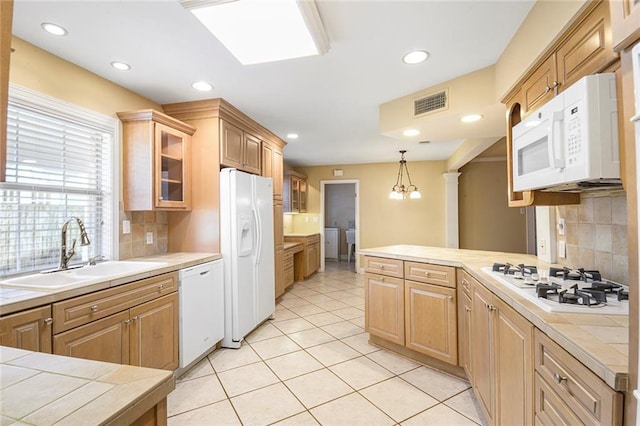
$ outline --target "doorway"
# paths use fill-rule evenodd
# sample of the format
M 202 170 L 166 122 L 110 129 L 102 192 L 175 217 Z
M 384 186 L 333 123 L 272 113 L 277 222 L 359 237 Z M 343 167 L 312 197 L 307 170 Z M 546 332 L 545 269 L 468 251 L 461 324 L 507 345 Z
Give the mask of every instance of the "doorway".
M 359 247 L 360 240 L 359 213 L 359 180 L 320 180 L 320 216 L 322 240 L 320 270 L 325 271 L 325 261 L 346 262 L 350 260 L 349 269 L 354 272 L 359 272 L 359 260 L 355 253 L 356 248 Z M 347 232 L 350 228 L 355 230 L 355 243 L 350 245 L 347 242 Z M 326 259 L 327 244 L 336 244 L 335 238 L 337 239 L 337 255 L 334 247 L 330 247 L 332 259 Z M 324 228 L 330 228 L 326 234 Z M 337 228 L 337 237 L 335 237 L 335 228 Z

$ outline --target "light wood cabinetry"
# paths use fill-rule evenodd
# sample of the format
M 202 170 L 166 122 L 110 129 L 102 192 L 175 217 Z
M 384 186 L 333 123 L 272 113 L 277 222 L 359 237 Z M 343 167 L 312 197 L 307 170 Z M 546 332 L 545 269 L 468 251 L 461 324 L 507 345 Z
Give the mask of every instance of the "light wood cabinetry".
M 405 280 L 404 284 L 405 294 L 405 347 L 454 365 L 458 364 L 457 339 L 457 315 L 455 297 L 456 290 L 451 288 Z
M 450 365 L 458 366 L 458 343 L 455 269 L 450 267 L 378 257 L 364 256 L 365 276 L 365 330 L 374 336 L 403 347 L 400 351 L 410 356 L 414 354 L 424 355 Z
M 635 41 L 640 40 L 640 3 L 636 0 L 608 0 L 612 31 L 612 42 L 616 51 L 620 51 L 633 45 Z
M 273 178 L 274 221 L 275 281 L 276 290 L 284 288 L 282 206 L 283 192 L 283 150 L 285 142 L 223 99 L 209 99 L 198 101 L 163 105 L 164 111 L 168 114 L 199 129 L 193 136 L 193 150 L 199 154 L 193 158 L 192 209 L 190 213 L 174 212 L 169 215 L 168 225 L 169 231 L 169 244 L 168 251 L 207 252 L 220 252 L 219 213 L 219 172 L 221 167 L 229 166 Z
M 59 302 L 53 304 L 54 331 L 53 344 L 54 353 L 68 356 L 154 368 L 175 369 L 178 365 L 178 308 L 177 273 L 169 273 Z
M 116 113 L 123 123 L 123 205 L 125 211 L 154 210 L 189 210 L 191 206 L 191 137 L 196 129 L 187 124 L 154 110 L 143 110 Z
M 261 152 L 262 148 L 260 139 L 241 129 L 241 128 L 230 123 L 225 120 L 220 120 L 220 165 L 224 167 L 232 167 L 249 173 L 260 174 L 261 170 Z
M 297 242 L 302 243 L 303 249 L 302 255 L 300 259 L 300 267 L 295 267 L 295 281 L 303 281 L 317 271 L 320 265 L 320 234 L 314 234 L 310 235 L 302 236 L 284 235 L 285 242 Z
M 286 243 L 284 251 L 284 288 L 282 288 L 280 292 L 276 292 L 276 297 L 284 293 L 285 290 L 295 282 L 295 271 L 298 269 L 304 268 L 303 264 L 303 245 L 300 243 Z
M 371 334 L 382 338 L 393 343 L 404 346 L 405 342 L 405 322 L 404 279 L 381 275 L 365 272 L 365 330 Z
M 536 373 L 535 398 L 535 409 L 536 423 L 543 424 L 590 424 L 613 425 L 622 424 L 622 394 L 614 391 L 584 366 L 542 332 L 536 329 L 535 334 L 535 369 Z
M 12 35 L 13 0 L 4 0 L 0 2 L 0 182 L 5 182 L 6 162 L 6 149 L 7 143 L 6 139 L 8 92 Z
M 307 177 L 304 175 L 291 170 L 284 172 L 284 179 L 283 198 L 284 212 L 289 213 L 305 213 L 307 209 Z
M 458 269 L 457 274 L 458 317 L 458 365 L 463 368 L 468 379 L 472 382 L 473 378 L 471 363 L 471 317 L 472 307 L 471 294 L 472 294 L 470 277 L 464 270 Z
M 470 332 L 471 336 L 471 344 L 470 353 L 473 388 L 485 416 L 490 423 L 508 425 L 512 424 L 527 425 L 533 424 L 533 369 L 532 365 L 533 353 L 533 325 L 469 275 L 464 278 L 471 282 L 472 296 Z
M 52 318 L 50 306 L 44 306 L 5 316 L 0 319 L 0 345 L 39 352 L 52 353 Z
M 519 123 L 522 119 L 584 76 L 595 73 L 607 71 L 618 59 L 618 55 L 613 51 L 608 1 L 593 1 L 586 6 L 583 11 L 548 49 L 515 86 L 503 101 L 507 109 L 507 162 L 508 184 L 508 202 L 510 207 L 523 207 L 533 205 L 555 205 L 580 204 L 579 194 L 543 192 L 539 190 L 519 192 L 513 192 L 512 139 L 512 128 Z

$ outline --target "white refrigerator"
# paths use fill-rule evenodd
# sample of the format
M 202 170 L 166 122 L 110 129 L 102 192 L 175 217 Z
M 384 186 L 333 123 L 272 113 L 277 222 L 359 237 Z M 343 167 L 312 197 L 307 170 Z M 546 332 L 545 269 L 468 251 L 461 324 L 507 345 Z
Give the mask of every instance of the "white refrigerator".
M 272 179 L 249 174 L 233 169 L 223 169 L 220 173 L 220 191 L 221 249 L 224 265 L 224 291 L 225 331 L 221 346 L 229 348 L 239 348 L 244 337 L 275 312 L 275 287 Z

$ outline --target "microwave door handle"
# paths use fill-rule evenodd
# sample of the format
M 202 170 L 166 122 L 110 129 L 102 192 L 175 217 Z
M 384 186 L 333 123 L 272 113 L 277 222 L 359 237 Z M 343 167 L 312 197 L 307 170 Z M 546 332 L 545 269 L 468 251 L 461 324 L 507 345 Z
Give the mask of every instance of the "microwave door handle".
M 556 125 L 560 131 L 561 125 L 564 119 L 563 111 L 554 111 L 551 116 L 551 120 L 549 132 L 549 164 L 552 169 L 563 169 L 565 166 L 564 156 L 562 144 L 556 144 L 556 140 L 555 140 L 560 132 L 556 132 Z M 558 146 L 561 152 L 559 157 L 556 157 L 556 150 Z

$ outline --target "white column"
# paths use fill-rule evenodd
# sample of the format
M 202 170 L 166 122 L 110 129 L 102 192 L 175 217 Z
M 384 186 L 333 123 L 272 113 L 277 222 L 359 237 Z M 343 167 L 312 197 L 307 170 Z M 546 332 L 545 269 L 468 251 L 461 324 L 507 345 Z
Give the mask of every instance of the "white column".
M 445 181 L 445 239 L 446 247 L 451 248 L 459 248 L 459 236 L 458 213 L 458 178 L 461 174 L 458 172 L 447 172 L 442 174 Z

